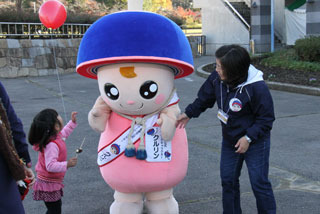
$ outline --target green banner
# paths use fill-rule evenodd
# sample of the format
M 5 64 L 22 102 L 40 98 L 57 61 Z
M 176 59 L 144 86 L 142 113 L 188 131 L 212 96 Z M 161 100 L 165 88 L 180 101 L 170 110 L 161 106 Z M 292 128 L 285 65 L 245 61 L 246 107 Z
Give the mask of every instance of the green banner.
M 306 0 L 297 0 L 295 1 L 286 7 L 288 10 L 292 11 L 300 7 L 306 3 Z

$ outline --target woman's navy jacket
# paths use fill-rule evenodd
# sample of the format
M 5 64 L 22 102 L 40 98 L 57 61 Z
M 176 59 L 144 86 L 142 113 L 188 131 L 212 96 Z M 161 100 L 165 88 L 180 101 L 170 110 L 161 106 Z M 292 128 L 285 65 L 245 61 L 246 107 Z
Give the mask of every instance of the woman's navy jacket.
M 26 137 L 21 120 L 18 118 L 12 106 L 8 95 L 4 87 L 0 81 L 0 98 L 3 105 L 6 110 L 7 115 L 10 125 L 12 133 L 13 140 L 17 151 L 20 158 L 23 158 L 26 163 L 28 163 L 31 161 L 28 150 L 28 145 L 26 142 Z
M 185 110 L 186 115 L 190 118 L 197 117 L 208 108 L 212 108 L 216 102 L 219 109 L 223 109 L 224 112 L 228 114 L 228 119 L 227 124 L 222 123 L 222 132 L 223 138 L 235 144 L 242 136 L 246 135 L 251 138 L 253 142 L 261 138 L 270 137 L 270 131 L 272 128 L 273 121 L 275 120 L 273 102 L 270 92 L 262 77 L 263 73 L 255 68 L 254 66 L 250 65 L 247 81 L 234 88 L 231 88 L 220 80 L 218 73 L 214 70 L 201 87 L 198 93 L 198 96 L 193 103 L 187 106 Z M 233 106 L 235 100 L 239 108 L 240 105 L 241 111 L 233 111 Z
M 24 209 L 21 201 L 20 194 L 17 187 L 16 181 L 12 177 L 9 171 L 7 164 L 8 164 L 0 154 L 0 214 L 4 213 L 25 214 Z M 19 157 L 24 159 L 27 163 L 31 162 L 28 150 L 28 145 L 26 142 L 26 138 L 21 121 L 17 116 L 11 104 L 7 93 L 4 87 L 0 81 L 0 95 L 1 101 L 3 105 L 6 110 L 7 116 L 10 124 L 15 147 L 18 153 Z

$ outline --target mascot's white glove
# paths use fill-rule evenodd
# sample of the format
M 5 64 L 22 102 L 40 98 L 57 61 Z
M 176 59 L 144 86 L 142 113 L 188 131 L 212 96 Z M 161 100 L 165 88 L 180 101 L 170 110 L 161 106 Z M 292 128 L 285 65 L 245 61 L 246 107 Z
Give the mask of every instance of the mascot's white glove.
M 105 128 L 107 121 L 109 118 L 112 111 L 111 109 L 105 102 L 102 98 L 103 97 L 99 96 L 96 101 L 94 105 L 90 111 L 88 115 L 89 126 L 90 125 L 95 131 L 102 132 L 106 129 Z

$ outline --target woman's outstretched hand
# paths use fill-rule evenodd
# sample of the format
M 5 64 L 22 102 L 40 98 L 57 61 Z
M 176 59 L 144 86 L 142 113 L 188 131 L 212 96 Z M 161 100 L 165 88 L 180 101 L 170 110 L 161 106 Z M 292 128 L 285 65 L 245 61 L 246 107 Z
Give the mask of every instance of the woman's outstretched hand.
M 190 119 L 185 113 L 183 113 L 179 115 L 176 123 L 176 127 L 179 128 L 185 128 L 187 124 Z

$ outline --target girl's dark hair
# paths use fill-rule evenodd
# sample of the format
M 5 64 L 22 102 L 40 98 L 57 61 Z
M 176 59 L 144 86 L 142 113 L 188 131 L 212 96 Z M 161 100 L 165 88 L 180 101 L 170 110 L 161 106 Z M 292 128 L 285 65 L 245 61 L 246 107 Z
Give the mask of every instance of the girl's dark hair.
M 216 58 L 220 60 L 222 68 L 223 71 L 226 76 L 226 83 L 234 87 L 246 81 L 248 76 L 248 71 L 250 64 L 250 58 L 249 54 L 246 49 L 238 45 L 232 44 L 234 45 L 226 45 L 221 47 L 217 50 L 215 54 Z
M 29 132 L 28 139 L 30 144 L 33 145 L 38 145 L 40 151 L 44 151 L 43 150 L 50 141 L 53 137 L 54 139 L 57 134 L 57 131 L 55 127 L 56 123 L 57 124 L 61 125 L 58 119 L 58 113 L 53 109 L 44 109 L 35 116 L 31 125 Z

